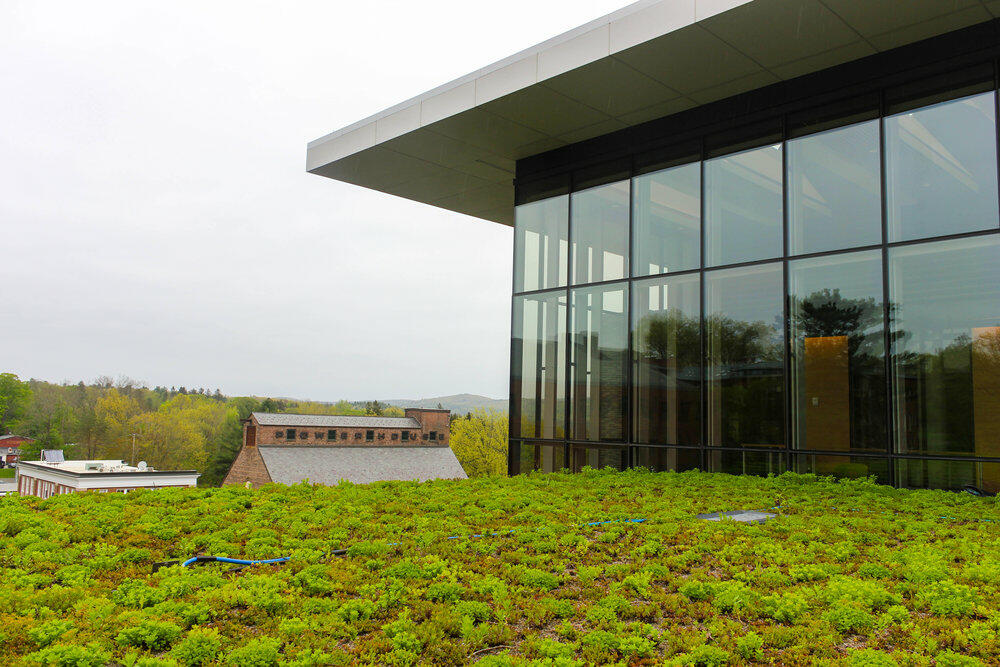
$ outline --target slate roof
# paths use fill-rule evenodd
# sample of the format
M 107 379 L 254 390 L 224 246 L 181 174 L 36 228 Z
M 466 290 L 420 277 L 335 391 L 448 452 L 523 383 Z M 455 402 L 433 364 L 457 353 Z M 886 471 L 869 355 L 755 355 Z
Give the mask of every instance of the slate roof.
M 261 426 L 316 427 L 324 428 L 328 427 L 363 428 L 421 428 L 420 424 L 415 418 L 399 417 L 352 416 L 318 415 L 306 415 L 253 412 L 253 416 Z
M 259 451 L 272 480 L 277 483 L 292 484 L 308 479 L 310 483 L 334 485 L 344 479 L 357 484 L 396 480 L 465 479 L 467 476 L 450 447 L 402 447 L 284 446 L 259 446 Z

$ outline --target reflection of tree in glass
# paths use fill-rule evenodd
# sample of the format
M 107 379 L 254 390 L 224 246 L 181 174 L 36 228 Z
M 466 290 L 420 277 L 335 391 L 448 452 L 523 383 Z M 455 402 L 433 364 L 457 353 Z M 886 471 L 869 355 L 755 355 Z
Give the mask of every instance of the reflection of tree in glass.
M 760 321 L 749 322 L 738 320 L 718 314 L 714 314 L 706 318 L 706 325 L 711 344 L 713 362 L 715 366 L 733 364 L 751 364 L 769 362 L 781 362 L 783 358 L 781 333 L 780 329 Z
M 848 336 L 848 355 L 856 360 L 861 355 L 881 356 L 883 347 L 882 328 L 882 305 L 876 298 L 844 298 L 838 289 L 825 289 L 814 292 L 804 299 L 792 295 L 790 305 L 793 329 L 799 337 L 809 338 L 820 337 Z M 890 320 L 894 310 L 890 305 Z
M 641 354 L 651 360 L 664 361 L 675 360 L 678 366 L 693 364 L 697 365 L 700 354 L 700 324 L 698 318 L 687 316 L 680 309 L 672 308 L 665 312 L 647 315 L 638 323 L 641 334 Z
M 803 297 L 790 296 L 791 325 L 793 334 L 792 363 L 801 381 L 797 383 L 796 418 L 800 428 L 805 428 L 806 388 L 808 382 L 816 383 L 810 391 L 829 392 L 835 397 L 839 389 L 848 393 L 848 405 L 834 409 L 828 401 L 824 403 L 827 409 L 842 410 L 813 418 L 838 420 L 849 429 L 850 448 L 880 449 L 885 447 L 885 385 L 883 309 L 881 300 L 873 297 L 845 298 L 838 289 L 822 289 Z M 846 338 L 846 345 L 828 345 L 820 351 L 814 350 L 813 362 L 821 363 L 822 370 L 808 371 L 807 340 Z M 821 448 L 840 449 L 833 431 L 813 425 L 822 430 L 809 436 L 804 431 L 798 436 L 804 439 L 813 438 L 812 447 L 822 440 Z M 836 368 L 843 369 L 844 376 L 837 375 Z M 890 305 L 890 317 L 894 311 Z

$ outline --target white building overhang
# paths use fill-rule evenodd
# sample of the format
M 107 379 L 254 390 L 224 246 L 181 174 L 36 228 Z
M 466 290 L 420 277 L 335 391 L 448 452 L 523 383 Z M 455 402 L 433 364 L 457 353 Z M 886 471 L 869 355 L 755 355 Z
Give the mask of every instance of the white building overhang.
M 969 26 L 1000 16 L 1000 0 L 643 0 L 310 142 L 307 151 L 308 172 L 508 225 L 513 223 L 514 175 L 517 160 Z

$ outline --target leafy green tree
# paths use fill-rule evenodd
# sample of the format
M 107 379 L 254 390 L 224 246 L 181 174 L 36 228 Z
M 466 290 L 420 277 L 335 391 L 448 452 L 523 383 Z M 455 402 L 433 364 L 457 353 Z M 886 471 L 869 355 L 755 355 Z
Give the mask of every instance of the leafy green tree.
M 31 400 L 31 390 L 28 382 L 22 382 L 14 373 L 0 373 L 0 434 L 8 434 L 24 415 Z
M 466 473 L 471 477 L 494 475 L 505 475 L 507 470 L 508 432 L 508 413 L 495 410 L 477 409 L 466 418 L 451 422 L 451 447 Z
M 31 381 L 32 389 L 31 393 L 32 399 L 27 408 L 24 418 L 19 426 L 21 433 L 35 439 L 22 449 L 22 456 L 27 460 L 36 459 L 41 449 L 64 449 L 68 444 L 72 444 L 72 438 L 75 433 L 77 418 L 71 406 L 67 401 L 65 388 L 60 386 L 37 381 Z

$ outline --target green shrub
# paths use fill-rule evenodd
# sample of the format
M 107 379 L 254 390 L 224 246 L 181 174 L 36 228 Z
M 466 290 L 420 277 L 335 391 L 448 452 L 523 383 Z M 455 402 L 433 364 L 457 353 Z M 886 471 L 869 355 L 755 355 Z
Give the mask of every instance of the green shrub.
M 875 618 L 862 603 L 853 603 L 839 600 L 833 607 L 823 614 L 822 618 L 832 624 L 841 633 L 857 633 L 870 629 L 875 623 Z
M 312 565 L 307 567 L 294 576 L 294 582 L 306 593 L 310 595 L 322 595 L 330 593 L 333 589 L 332 584 L 327 575 L 327 566 L 323 565 Z
M 556 575 L 533 568 L 527 568 L 522 573 L 520 579 L 521 584 L 527 587 L 545 590 L 553 590 L 559 586 L 559 579 Z
M 855 602 L 871 609 L 879 609 L 892 604 L 899 604 L 901 598 L 874 581 L 863 580 L 842 576 L 831 578 L 822 594 L 823 598 L 828 602 L 832 603 L 843 600 Z
M 693 601 L 697 601 L 706 600 L 712 597 L 713 591 L 712 586 L 705 582 L 696 580 L 689 580 L 679 587 L 678 592 Z
M 697 667 L 723 667 L 729 664 L 731 657 L 728 652 L 720 648 L 709 645 L 701 645 L 686 653 L 677 656 L 676 664 Z
M 851 667 L 898 667 L 898 662 L 890 655 L 884 652 L 872 649 L 860 649 L 852 651 L 849 655 L 849 663 Z
M 130 646 L 155 650 L 162 650 L 167 648 L 175 642 L 182 632 L 182 628 L 172 622 L 151 620 L 144 620 L 137 625 L 123 629 L 117 636 L 116 641 L 123 646 Z
M 102 667 L 110 660 L 110 656 L 94 644 L 83 646 L 56 644 L 42 649 L 26 656 L 27 662 L 55 667 Z
M 489 620 L 493 615 L 492 611 L 488 605 L 482 602 L 474 601 L 460 601 L 455 607 L 456 611 L 461 615 L 472 619 L 476 622 L 483 622 Z
M 112 594 L 112 600 L 119 605 L 141 608 L 148 607 L 164 601 L 166 597 L 165 591 L 152 587 L 146 582 L 135 580 L 127 580 L 118 587 Z
M 742 615 L 756 608 L 759 601 L 759 595 L 752 589 L 742 583 L 730 581 L 721 583 L 715 587 L 713 606 L 721 612 Z
M 429 586 L 425 593 L 425 597 L 430 600 L 451 602 L 459 600 L 462 596 L 465 589 L 459 584 L 451 582 L 438 582 Z
M 981 660 L 975 657 L 964 655 L 950 651 L 944 651 L 935 656 L 936 662 L 938 667 L 985 667 L 985 663 Z
M 44 623 L 28 630 L 27 635 L 40 647 L 46 647 L 61 637 L 73 627 L 73 623 L 68 620 L 59 620 L 55 619 Z
M 758 661 L 763 659 L 763 650 L 764 642 L 763 638 L 754 632 L 751 632 L 736 640 L 736 652 L 738 656 L 747 661 Z
M 799 592 L 793 591 L 766 597 L 761 602 L 762 614 L 782 623 L 794 623 L 808 611 L 810 604 L 806 596 Z
M 917 592 L 916 599 L 923 606 L 929 609 L 930 613 L 939 616 L 958 617 L 971 615 L 976 609 L 978 597 L 975 590 L 968 586 L 956 583 L 950 580 L 944 580 L 925 585 Z
M 276 639 L 268 637 L 261 637 L 248 642 L 243 646 L 232 651 L 226 658 L 226 664 L 236 667 L 271 667 L 278 664 L 278 653 L 282 643 Z
M 655 642 L 646 637 L 631 635 L 621 639 L 619 643 L 618 649 L 621 654 L 627 657 L 645 658 L 650 656 L 654 653 L 656 646 Z
M 181 663 L 189 667 L 194 667 L 204 665 L 214 661 L 220 650 L 221 644 L 218 631 L 213 629 L 193 628 L 184 639 L 177 643 L 171 651 L 171 655 Z

